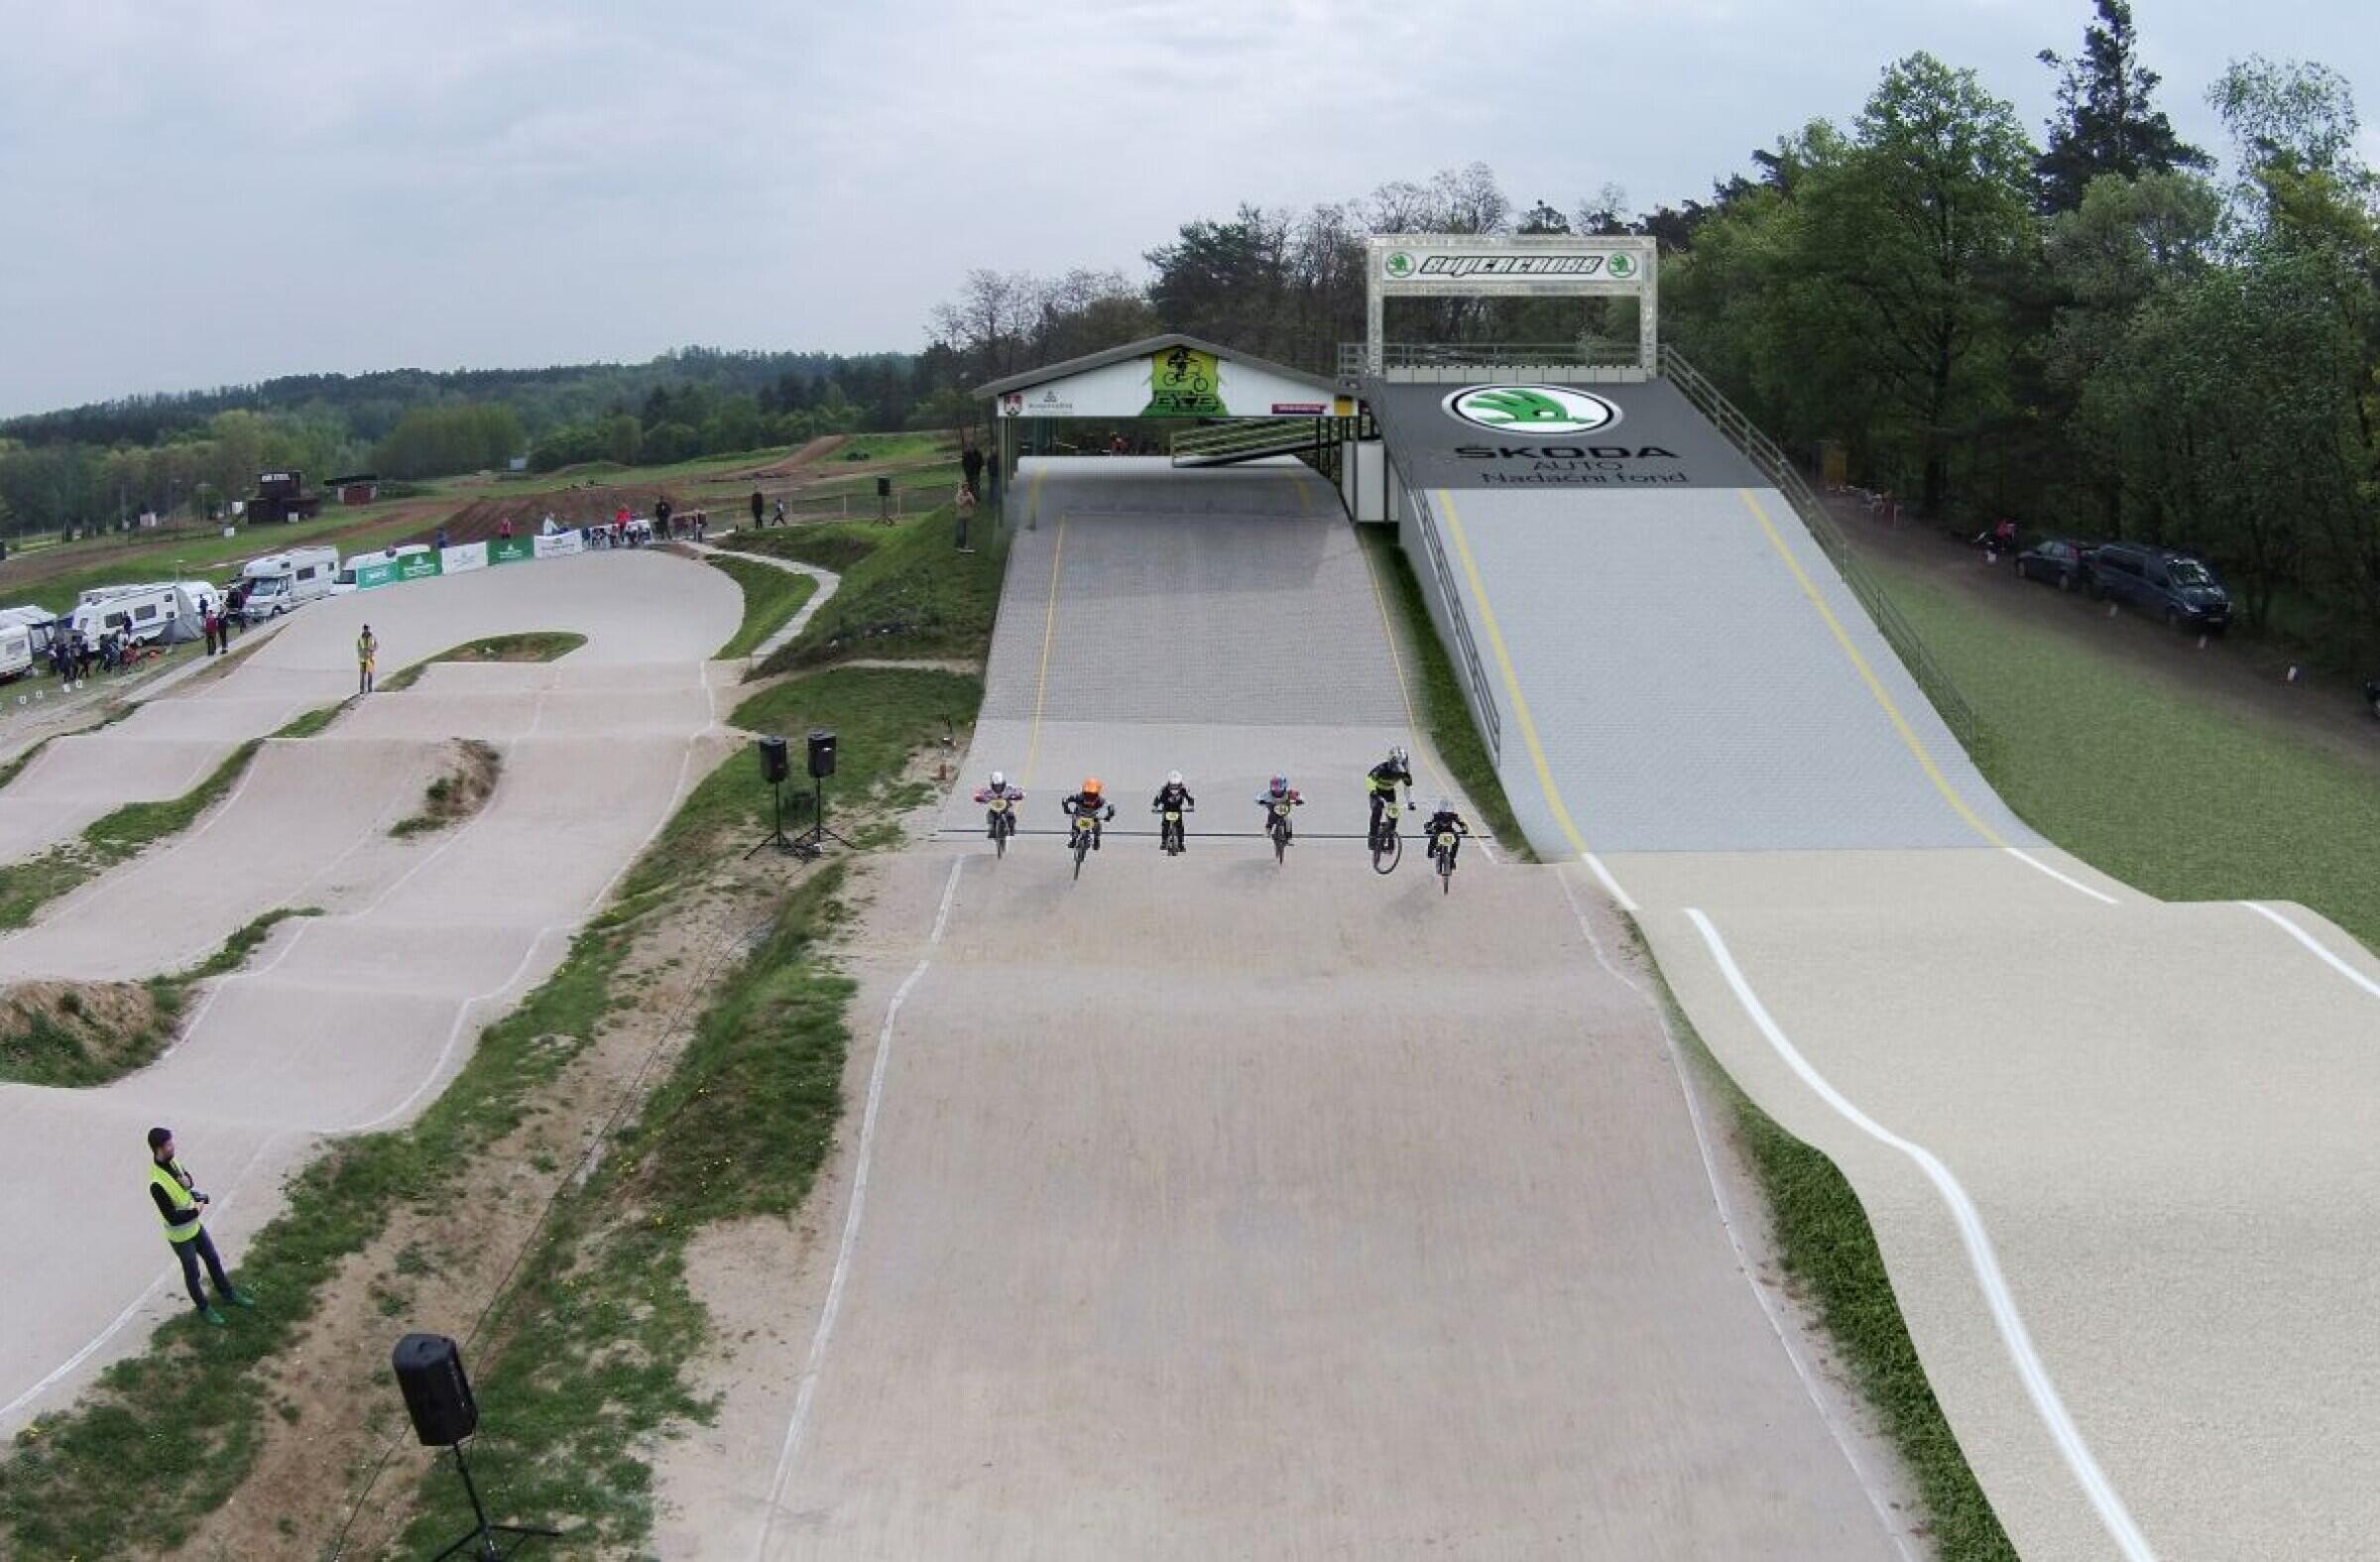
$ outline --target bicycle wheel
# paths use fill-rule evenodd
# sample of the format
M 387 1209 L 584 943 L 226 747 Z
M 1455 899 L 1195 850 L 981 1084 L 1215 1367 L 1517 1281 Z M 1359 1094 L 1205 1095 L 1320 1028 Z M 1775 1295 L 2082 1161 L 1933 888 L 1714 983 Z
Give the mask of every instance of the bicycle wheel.
M 1276 857 L 1276 867 L 1285 863 L 1285 852 L 1289 838 L 1286 826 L 1276 823 L 1271 830 Z
M 1442 894 L 1451 894 L 1451 881 L 1455 864 L 1452 854 L 1443 854 L 1439 860 L 1438 871 L 1442 885 Z
M 1080 872 L 1089 850 L 1089 831 L 1077 831 L 1075 840 L 1073 874 L 1074 879 L 1079 881 Z
M 1375 873 L 1384 876 L 1393 873 L 1401 860 L 1401 837 L 1389 822 L 1374 837 L 1371 848 L 1371 865 Z

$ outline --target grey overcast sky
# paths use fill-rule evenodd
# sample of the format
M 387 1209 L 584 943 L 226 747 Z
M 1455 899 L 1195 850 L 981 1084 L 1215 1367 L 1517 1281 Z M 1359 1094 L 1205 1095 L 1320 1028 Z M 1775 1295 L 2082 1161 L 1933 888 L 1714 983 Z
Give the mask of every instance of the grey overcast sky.
M 1887 60 L 1920 48 L 1973 68 L 2039 132 L 2054 84 L 2034 53 L 2078 47 L 2088 0 L 1042 0 L 1038 3 L 818 5 L 802 0 L 0 0 L 0 414 L 309 371 L 515 366 L 645 357 L 676 345 L 856 350 L 917 347 L 928 311 L 973 266 L 1053 271 L 1080 264 L 1141 271 L 1138 255 L 1192 216 L 1343 197 L 1475 159 L 1491 165 L 1514 199 L 1572 207 L 1608 180 L 1642 206 L 1694 194 L 1808 118 L 1852 116 Z M 2182 130 L 2211 148 L 2219 139 L 2202 92 L 2230 57 L 2322 59 L 2367 94 L 2380 93 L 2380 33 L 2364 0 L 2135 0 L 2144 54 Z

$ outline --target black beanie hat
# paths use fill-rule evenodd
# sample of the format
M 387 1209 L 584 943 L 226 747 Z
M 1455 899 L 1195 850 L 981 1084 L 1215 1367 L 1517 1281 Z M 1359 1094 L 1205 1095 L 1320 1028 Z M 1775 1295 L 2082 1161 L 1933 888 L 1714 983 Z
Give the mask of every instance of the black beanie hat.
M 147 1137 L 149 1146 L 153 1152 L 172 1139 L 172 1131 L 164 1127 L 155 1127 L 150 1130 Z

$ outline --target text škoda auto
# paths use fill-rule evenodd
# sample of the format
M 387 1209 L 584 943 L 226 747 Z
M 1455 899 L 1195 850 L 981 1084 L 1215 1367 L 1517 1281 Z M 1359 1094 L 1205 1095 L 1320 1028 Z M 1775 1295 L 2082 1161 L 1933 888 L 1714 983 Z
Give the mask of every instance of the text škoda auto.
M 1454 453 L 1461 458 L 1476 460 L 1585 461 L 1608 461 L 1655 459 L 1681 460 L 1677 452 L 1655 445 L 1633 446 L 1578 445 L 1513 446 L 1463 445 L 1454 447 Z

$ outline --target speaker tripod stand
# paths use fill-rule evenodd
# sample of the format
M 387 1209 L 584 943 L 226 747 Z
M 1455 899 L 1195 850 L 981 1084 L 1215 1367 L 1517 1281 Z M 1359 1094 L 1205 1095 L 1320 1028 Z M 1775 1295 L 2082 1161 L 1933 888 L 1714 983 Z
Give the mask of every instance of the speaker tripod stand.
M 537 1537 L 559 1538 L 561 1531 L 549 1527 L 498 1524 L 490 1521 L 470 1474 L 461 1442 L 448 1445 L 472 1507 L 475 1526 L 438 1554 L 431 1562 L 447 1562 L 450 1558 L 467 1557 L 468 1562 L 504 1562 L 509 1553 L 497 1536 L 511 1536 L 516 1549 L 521 1540 Z
M 809 828 L 791 839 L 785 849 L 806 860 L 814 859 L 823 854 L 825 843 L 830 840 L 849 849 L 855 849 L 849 841 L 826 826 L 825 821 L 822 779 L 813 778 L 813 822 Z
M 745 860 L 773 846 L 781 853 L 805 856 L 804 849 L 793 839 L 788 838 L 783 830 L 782 780 L 771 781 L 774 800 L 774 822 L 772 831 L 757 842 L 744 854 Z M 816 855 L 814 849 L 806 855 Z

